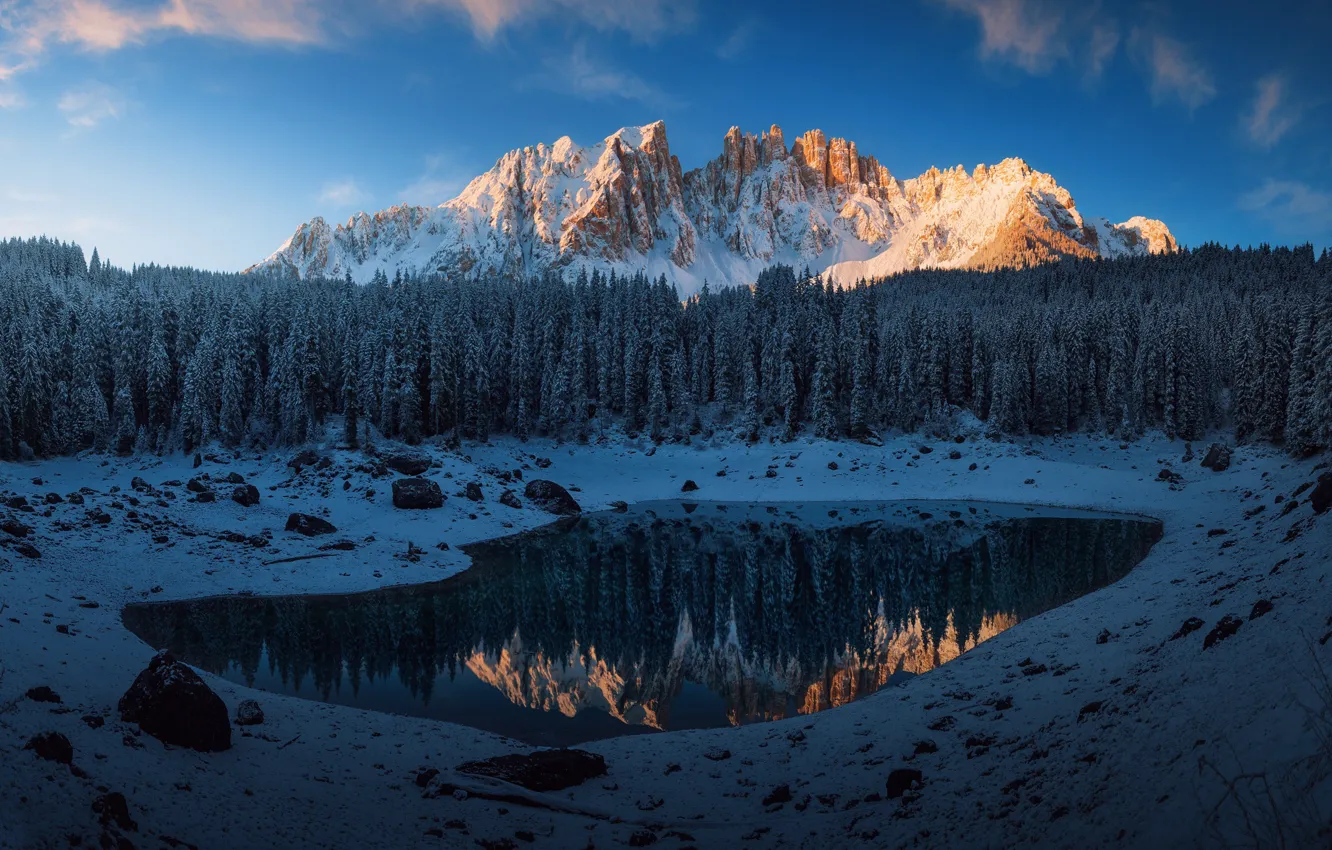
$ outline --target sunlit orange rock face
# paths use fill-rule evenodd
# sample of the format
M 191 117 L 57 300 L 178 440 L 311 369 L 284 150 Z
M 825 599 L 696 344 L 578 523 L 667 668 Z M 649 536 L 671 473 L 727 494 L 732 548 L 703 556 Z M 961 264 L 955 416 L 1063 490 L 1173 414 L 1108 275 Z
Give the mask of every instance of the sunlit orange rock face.
M 364 282 L 375 272 L 420 271 L 522 278 L 553 269 L 588 267 L 666 274 L 687 292 L 707 277 L 720 284 L 749 282 L 766 264 L 785 262 L 828 272 L 840 282 L 928 267 L 956 268 L 1022 265 L 1068 256 L 1116 256 L 1177 250 L 1166 225 L 1140 216 L 1118 225 L 1081 217 L 1070 194 L 1050 177 L 1013 157 L 990 167 L 930 169 L 915 179 L 900 180 L 853 141 L 809 129 L 788 143 L 780 126 L 755 135 L 733 126 L 722 138 L 720 156 L 687 173 L 670 150 L 664 122 L 619 130 L 596 145 L 581 148 L 568 138 L 511 151 L 468 185 L 459 196 L 436 207 L 398 206 L 373 215 L 360 213 L 333 229 L 321 218 L 302 226 L 281 249 L 252 269 L 292 275 L 351 276 Z
M 521 636 L 516 634 L 503 646 L 496 649 L 477 649 L 466 661 L 467 669 L 516 705 L 571 717 L 584 710 L 601 710 L 624 723 L 662 729 L 670 728 L 670 705 L 686 680 L 701 684 L 723 697 L 728 720 L 733 724 L 780 719 L 792 713 L 807 714 L 841 706 L 882 688 L 896 673 L 923 674 L 951 660 L 1016 623 L 1015 617 L 1000 614 L 985 619 L 976 635 L 959 636 L 950 621 L 942 640 L 931 641 L 918 618 L 903 628 L 893 629 L 880 617 L 874 647 L 862 653 L 849 649 L 828 668 L 806 669 L 795 663 L 759 662 L 734 643 L 703 647 L 695 643 L 686 617 L 679 626 L 675 652 L 666 668 L 649 677 L 636 662 L 617 664 L 599 657 L 596 648 L 573 646 L 568 658 L 555 659 L 523 648 Z

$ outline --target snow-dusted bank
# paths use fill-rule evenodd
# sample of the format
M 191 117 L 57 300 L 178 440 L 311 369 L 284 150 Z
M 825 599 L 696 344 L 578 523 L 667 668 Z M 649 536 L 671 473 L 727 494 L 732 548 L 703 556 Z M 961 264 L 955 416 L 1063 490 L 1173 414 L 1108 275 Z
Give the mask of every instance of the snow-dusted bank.
M 32 510 L 0 508 L 17 525 L 0 539 L 0 847 L 95 846 L 104 831 L 143 847 L 632 846 L 1130 847 L 1241 844 L 1284 838 L 1287 847 L 1325 845 L 1332 813 L 1332 595 L 1326 584 L 1332 553 L 1332 514 L 1316 516 L 1308 500 L 1319 460 L 1295 461 L 1271 447 L 1241 447 L 1223 473 L 1202 468 L 1179 441 L 1149 438 L 1133 444 L 1080 437 L 1026 443 L 969 441 L 959 446 L 903 437 L 879 447 L 847 442 L 610 447 L 502 440 L 453 452 L 431 447 L 431 477 L 449 498 L 438 511 L 400 511 L 390 505 L 390 478 L 371 478 L 362 453 L 320 449 L 331 465 L 294 470 L 287 454 L 217 453 L 195 470 L 189 457 L 116 459 L 100 456 L 0 466 L 0 490 L 24 497 Z M 686 478 L 700 482 L 692 500 L 769 501 L 974 499 L 1143 513 L 1163 520 L 1166 534 L 1143 563 L 1114 585 L 1013 627 L 939 669 L 844 707 L 778 722 L 728 729 L 631 736 L 584 745 L 605 757 L 609 775 L 560 792 L 494 800 L 495 784 L 452 773 L 459 763 L 527 748 L 474 729 L 262 693 L 205 675 L 232 713 L 245 698 L 263 703 L 264 724 L 234 729 L 232 749 L 211 755 L 166 746 L 121 720 L 115 704 L 154 653 L 120 624 L 126 602 L 237 593 L 347 592 L 444 578 L 468 567 L 459 545 L 541 525 L 551 514 L 499 504 L 498 472 L 519 468 L 569 487 L 585 509 L 678 496 Z M 324 542 L 282 530 L 294 510 L 329 519 L 357 548 L 305 561 Z M 215 482 L 234 472 L 259 489 L 259 504 L 243 508 L 221 484 L 217 502 L 191 502 L 184 482 L 205 472 Z M 73 744 L 73 767 L 38 758 L 24 743 L 44 732 L 59 732 Z M 884 784 L 899 768 L 921 771 L 919 786 L 889 800 Z M 94 802 L 112 791 L 125 795 L 128 819 Z M 1242 625 L 1204 650 L 1214 627 L 1228 615 Z M 485 488 L 480 504 L 453 495 L 474 480 Z M 59 694 L 59 704 L 22 696 L 43 685 Z M 155 494 L 133 491 L 138 476 Z M 421 787 L 422 769 L 441 771 Z

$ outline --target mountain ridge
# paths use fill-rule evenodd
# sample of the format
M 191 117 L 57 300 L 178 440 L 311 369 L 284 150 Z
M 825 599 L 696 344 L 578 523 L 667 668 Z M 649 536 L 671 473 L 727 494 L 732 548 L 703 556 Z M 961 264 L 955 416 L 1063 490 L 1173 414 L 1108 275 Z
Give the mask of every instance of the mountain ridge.
M 761 268 L 781 261 L 827 274 L 842 284 L 919 268 L 1018 267 L 1066 256 L 1113 257 L 1178 250 L 1166 224 L 1138 216 L 1116 225 L 1103 218 L 1083 219 L 1067 190 L 1017 157 L 974 168 L 930 169 L 916 178 L 898 179 L 874 157 L 861 154 L 855 142 L 811 130 L 796 137 L 788 148 L 781 127 L 750 135 L 733 126 L 724 137 L 721 156 L 687 173 L 670 150 L 664 122 L 620 129 L 595 145 L 580 147 L 568 137 L 507 152 L 454 198 L 435 207 L 400 204 L 372 214 L 360 212 L 334 228 L 321 216 L 303 224 L 280 249 L 248 270 L 294 277 L 344 275 L 365 283 L 377 272 L 437 272 L 522 278 L 553 269 L 599 268 L 665 274 L 687 295 L 708 280 L 721 284 L 752 281 Z

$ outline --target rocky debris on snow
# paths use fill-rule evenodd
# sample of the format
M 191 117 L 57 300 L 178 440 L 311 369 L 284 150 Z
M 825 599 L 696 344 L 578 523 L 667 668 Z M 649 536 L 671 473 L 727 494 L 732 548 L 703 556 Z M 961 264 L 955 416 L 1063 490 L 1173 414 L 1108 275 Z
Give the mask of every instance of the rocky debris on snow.
M 153 490 L 152 486 L 142 477 L 136 476 L 132 478 L 131 484 L 131 488 L 136 491 L 143 492 L 149 492 Z
M 581 508 L 564 487 L 552 481 L 541 479 L 535 479 L 527 483 L 524 492 L 525 497 L 541 509 L 554 514 L 566 516 L 581 513 Z
M 293 531 L 308 537 L 336 533 L 337 529 L 333 524 L 321 518 L 301 513 L 293 513 L 289 517 L 285 527 L 285 531 Z
M 474 502 L 481 502 L 484 498 L 483 490 L 480 484 L 476 482 L 469 482 L 465 485 L 464 492 L 465 498 Z
M 1315 513 L 1322 514 L 1332 508 L 1332 473 L 1322 475 L 1310 495 L 1309 500 Z
M 915 742 L 913 749 L 913 755 L 917 756 L 936 753 L 938 750 L 938 745 L 932 740 L 924 739 L 919 741 Z
M 392 503 L 395 508 L 404 509 L 435 509 L 443 506 L 445 498 L 439 485 L 433 480 L 417 477 L 396 479 L 392 484 Z
M 123 794 L 116 792 L 109 792 L 96 797 L 92 804 L 92 808 L 99 817 L 99 821 L 104 827 L 113 825 L 124 831 L 137 831 L 138 825 L 130 815 L 127 801 Z
M 1205 637 L 1203 648 L 1207 649 L 1235 634 L 1244 622 L 1230 615 L 1225 615 Z
M 1157 480 L 1167 482 L 1171 484 L 1177 484 L 1183 482 L 1183 476 L 1168 468 L 1163 468 L 1158 473 Z
M 35 702 L 60 704 L 62 701 L 60 696 L 52 689 L 48 686 L 40 686 L 29 689 L 24 696 L 29 700 Z
M 1260 599 L 1254 604 L 1249 617 L 1250 622 L 1272 611 L 1274 607 L 1273 603 L 1269 600 L 1265 599 Z
M 36 560 L 41 558 L 41 554 L 39 550 L 30 543 L 23 542 L 19 542 L 12 547 L 15 552 L 23 557 Z
M 23 749 L 31 751 L 40 759 L 51 761 L 66 765 L 71 765 L 73 758 L 73 748 L 71 742 L 62 734 L 55 732 L 46 732 L 35 735 L 26 742 Z
M 618 513 L 626 513 L 629 507 L 627 502 L 620 500 L 616 500 L 611 502 L 609 506 L 611 511 Z
M 431 466 L 431 461 L 429 457 L 423 454 L 405 451 L 397 451 L 386 454 L 381 457 L 382 462 L 390 469 L 404 476 L 419 476 L 426 472 Z
M 1222 472 L 1229 468 L 1232 457 L 1232 452 L 1230 448 L 1218 443 L 1214 443 L 1209 448 L 1201 463 L 1201 467 L 1210 469 L 1216 472 Z
M 356 543 L 351 540 L 344 539 L 318 547 L 320 551 L 352 551 L 356 549 Z
M 762 803 L 763 807 L 790 802 L 793 798 L 789 785 L 783 784 L 774 787 L 770 793 L 763 798 Z
M 15 519 L 6 519 L 0 522 L 0 530 L 11 536 L 18 538 L 23 538 L 32 532 L 31 527 Z
M 435 768 L 424 768 L 417 773 L 414 779 L 414 783 L 417 787 L 426 788 L 434 778 L 440 774 L 440 770 Z
M 1078 721 L 1081 722 L 1090 716 L 1100 712 L 1104 703 L 1100 699 L 1086 704 L 1080 710 L 1078 716 Z
M 260 501 L 260 492 L 256 486 L 252 484 L 243 484 L 235 487 L 231 496 L 232 500 L 243 507 L 252 507 L 258 505 Z
M 681 492 L 692 492 L 699 489 L 698 484 L 691 479 L 687 479 L 681 487 Z
M 185 485 L 187 490 L 196 494 L 206 492 L 208 488 L 206 484 L 199 478 L 190 478 Z
M 298 474 L 304 467 L 316 465 L 321 460 L 321 456 L 317 451 L 311 450 L 304 450 L 288 461 L 287 467 L 294 469 Z
M 246 699 L 239 704 L 236 711 L 236 725 L 243 726 L 259 725 L 264 722 L 264 713 L 259 703 L 253 699 Z
M 529 754 L 510 754 L 462 764 L 456 769 L 461 773 L 497 778 L 539 792 L 556 791 L 582 784 L 587 781 L 607 774 L 605 759 L 601 755 L 575 749 L 538 750 Z
M 499 498 L 500 503 L 511 508 L 518 509 L 522 509 L 522 503 L 511 489 L 504 490 Z
M 1197 617 L 1188 617 L 1184 622 L 1176 633 L 1169 639 L 1174 640 L 1182 638 L 1203 627 L 1204 621 Z
M 922 771 L 909 768 L 899 768 L 890 772 L 886 782 L 886 790 L 885 794 L 888 799 L 898 799 L 908 792 L 920 786 L 923 781 Z
M 548 469 L 552 464 L 551 459 L 544 457 L 536 457 L 533 462 L 538 469 Z
M 231 747 L 231 729 L 225 704 L 191 668 L 175 660 L 168 651 L 162 650 L 155 655 L 145 670 L 141 672 L 118 703 L 122 721 L 137 723 L 144 732 L 167 744 L 189 748 L 202 752 L 219 752 Z

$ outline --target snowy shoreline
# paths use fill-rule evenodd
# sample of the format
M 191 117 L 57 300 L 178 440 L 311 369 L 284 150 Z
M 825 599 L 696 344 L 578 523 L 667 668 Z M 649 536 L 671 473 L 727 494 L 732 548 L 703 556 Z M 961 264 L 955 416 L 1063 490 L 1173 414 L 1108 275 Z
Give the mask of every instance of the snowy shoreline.
M 828 441 L 642 449 L 502 440 L 452 453 L 433 448 L 433 477 L 449 497 L 441 510 L 404 512 L 389 506 L 388 480 L 349 470 L 361 456 L 329 450 L 336 475 L 291 474 L 284 455 L 226 457 L 193 471 L 188 458 L 72 459 L 0 466 L 0 489 L 35 497 L 93 487 L 86 505 L 53 504 L 51 517 L 18 512 L 41 559 L 0 549 L 0 705 L 41 684 L 59 692 L 65 708 L 23 700 L 0 718 L 0 814 L 15 827 L 0 834 L 0 847 L 65 846 L 70 833 L 95 843 L 98 828 L 91 804 L 99 786 L 124 793 L 137 824 L 135 846 L 159 846 L 162 834 L 199 846 L 466 846 L 531 833 L 539 847 L 621 846 L 646 829 L 664 846 L 802 846 L 830 841 L 878 846 L 1139 846 L 1184 841 L 1211 844 L 1203 822 L 1226 785 L 1200 767 L 1199 756 L 1231 776 L 1260 769 L 1276 778 L 1319 747 L 1302 706 L 1318 699 L 1306 675 L 1332 667 L 1332 644 L 1318 645 L 1332 610 L 1322 583 L 1332 556 L 1332 520 L 1315 521 L 1307 503 L 1285 517 L 1275 500 L 1316 477 L 1314 460 L 1297 462 L 1268 447 L 1241 447 L 1231 469 L 1219 474 L 1182 461 L 1184 444 L 1151 437 L 1129 446 L 1082 436 L 1025 443 L 972 441 L 957 447 L 905 436 L 879 447 Z M 206 755 L 164 747 L 118 719 L 114 704 L 152 652 L 120 625 L 124 603 L 236 594 L 344 593 L 442 580 L 468 567 L 461 546 L 536 528 L 551 515 L 497 504 L 501 482 L 484 471 L 522 469 L 526 478 L 548 478 L 571 488 L 585 511 L 606 509 L 612 501 L 678 500 L 685 478 L 700 483 L 690 502 L 988 501 L 1146 516 L 1164 522 L 1164 536 L 1145 561 L 1120 582 L 1007 630 L 943 668 L 835 710 L 742 728 L 629 736 L 586 745 L 607 758 L 609 776 L 552 796 L 586 811 L 613 812 L 623 823 L 476 799 L 431 798 L 413 783 L 416 772 L 519 749 L 510 741 L 465 727 L 327 705 L 249 689 L 206 675 L 232 712 L 242 699 L 259 698 L 269 719 L 225 753 Z M 221 490 L 213 505 L 175 501 L 124 507 L 135 474 L 152 483 L 231 471 L 260 487 L 260 505 L 242 509 Z M 29 736 L 48 729 L 68 736 L 86 780 L 21 750 Z M 339 532 L 313 541 L 280 530 L 288 512 L 325 510 Z M 902 800 L 876 800 L 891 769 L 920 768 L 924 787 Z M 1226 613 L 1246 621 L 1236 635 L 1203 652 L 1203 635 Z M 275 563 L 346 536 L 356 550 L 317 560 Z M 1324 770 L 1304 792 L 1327 819 L 1332 787 Z M 126 531 L 128 511 L 174 523 L 151 531 Z M 251 538 L 268 529 L 273 539 L 263 550 L 218 538 Z M 469 480 L 485 486 L 480 504 L 454 494 Z M 1169 639 L 1191 615 L 1207 627 L 1178 641 Z M 113 513 L 113 525 L 80 522 L 95 507 Z M 1250 608 L 1260 598 L 1274 602 L 1271 613 L 1249 622 Z M 1185 477 L 1177 490 L 1156 476 L 1163 465 Z M 912 756 L 915 740 L 936 741 L 938 753 Z M 397 559 L 410 542 L 423 551 L 418 562 Z M 792 801 L 760 803 L 783 784 Z M 79 717 L 104 715 L 106 725 L 92 730 Z M 734 755 L 722 762 L 703 757 L 717 747 Z M 553 461 L 548 469 L 530 468 L 538 455 Z

